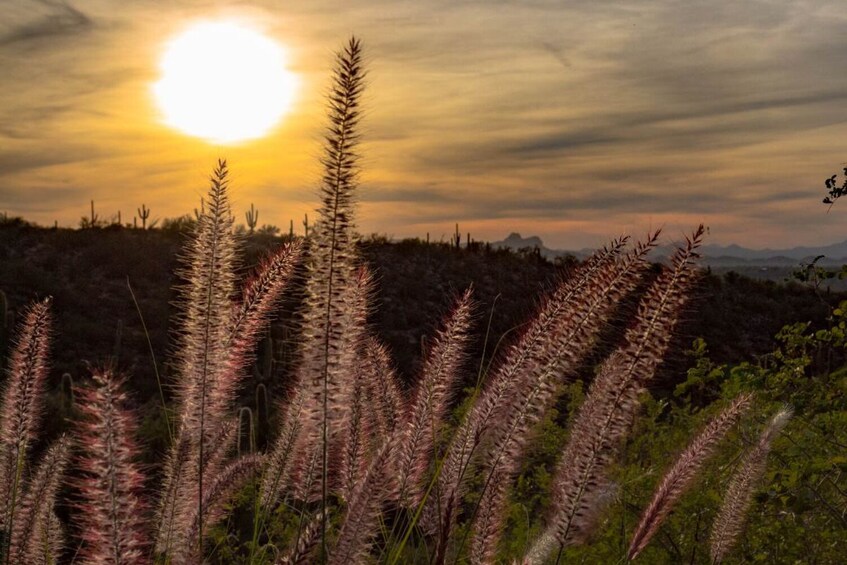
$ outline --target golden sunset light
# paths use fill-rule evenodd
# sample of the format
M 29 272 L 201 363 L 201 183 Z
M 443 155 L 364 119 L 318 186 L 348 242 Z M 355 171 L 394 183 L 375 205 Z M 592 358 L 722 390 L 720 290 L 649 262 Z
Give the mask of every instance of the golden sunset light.
M 652 218 L 680 234 L 693 213 L 710 224 L 713 244 L 764 247 L 823 244 L 840 238 L 839 219 L 801 206 L 820 189 L 819 171 L 845 160 L 831 140 L 838 136 L 838 114 L 847 97 L 840 73 L 844 54 L 837 1 L 802 11 L 786 0 L 767 4 L 720 2 L 713 11 L 704 4 L 649 2 L 650 8 L 614 10 L 604 3 L 506 3 L 496 10 L 482 3 L 312 1 L 281 4 L 268 0 L 205 3 L 189 0 L 152 4 L 128 1 L 119 12 L 96 0 L 49 1 L 15 0 L 0 23 L 0 64 L 10 87 L 0 91 L 0 209 L 47 224 L 74 226 L 92 198 L 113 216 L 146 200 L 164 217 L 187 213 L 205 164 L 223 154 L 238 167 L 240 198 L 264 203 L 263 220 L 283 226 L 304 216 L 316 171 L 310 164 L 317 144 L 331 44 L 353 31 L 369 43 L 368 125 L 362 139 L 368 156 L 360 229 L 400 237 L 449 238 L 456 222 L 485 240 L 499 241 L 512 232 L 537 235 L 556 249 L 581 249 L 603 243 L 608 223 L 630 227 L 649 226 Z M 112 190 L 116 175 L 123 191 Z
M 847 3 L 843 0 L 463 0 L 168 0 L 8 0 L 0 18 L 0 505 L 0 564 L 430 565 L 711 564 L 836 565 L 847 556 L 847 98 Z
M 297 77 L 287 69 L 284 49 L 279 43 L 255 30 L 234 21 L 195 22 L 167 44 L 160 63 L 161 77 L 152 87 L 164 123 L 184 133 L 218 144 L 230 144 L 264 137 L 290 110 L 298 84 Z

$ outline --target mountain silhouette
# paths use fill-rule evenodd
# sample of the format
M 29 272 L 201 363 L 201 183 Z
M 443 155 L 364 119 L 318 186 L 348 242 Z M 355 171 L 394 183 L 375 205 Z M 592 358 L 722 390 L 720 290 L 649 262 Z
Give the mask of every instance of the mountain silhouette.
M 820 262 L 824 264 L 847 264 L 847 240 L 833 244 L 820 246 L 800 246 L 784 249 L 752 249 L 735 244 L 725 245 L 705 245 L 700 249 L 704 264 L 712 264 L 729 265 L 750 263 L 776 265 L 795 265 L 801 262 L 808 262 L 822 254 L 824 258 Z M 514 232 L 501 241 L 491 242 L 491 246 L 516 250 L 524 248 L 538 248 L 543 256 L 550 258 L 568 255 L 583 257 L 590 255 L 594 250 L 589 248 L 574 250 L 551 249 L 545 246 L 541 238 L 537 236 L 522 237 L 519 233 Z M 670 256 L 675 248 L 674 244 L 656 247 L 652 255 L 656 260 Z

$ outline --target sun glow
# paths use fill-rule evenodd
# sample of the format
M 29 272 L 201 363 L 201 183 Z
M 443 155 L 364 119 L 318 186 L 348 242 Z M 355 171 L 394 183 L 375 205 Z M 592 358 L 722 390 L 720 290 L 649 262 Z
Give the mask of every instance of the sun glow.
M 197 22 L 169 42 L 160 62 L 161 77 L 153 86 L 153 92 L 165 124 L 185 133 L 214 143 L 229 144 L 264 137 L 291 108 L 298 81 L 296 76 L 286 68 L 285 54 L 281 45 L 254 29 L 235 22 Z

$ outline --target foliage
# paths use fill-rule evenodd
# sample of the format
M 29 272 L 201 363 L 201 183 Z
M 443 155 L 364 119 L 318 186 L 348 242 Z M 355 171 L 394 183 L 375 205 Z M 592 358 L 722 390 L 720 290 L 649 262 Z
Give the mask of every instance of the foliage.
M 626 531 L 631 529 L 639 508 L 645 507 L 649 487 L 658 478 L 651 464 L 680 449 L 688 430 L 695 429 L 714 411 L 704 405 L 714 399 L 731 399 L 743 391 L 756 392 L 760 413 L 768 413 L 788 403 L 795 408 L 796 416 L 775 443 L 774 452 L 761 485 L 755 491 L 744 536 L 726 563 L 837 563 L 847 548 L 847 460 L 845 453 L 847 435 L 847 373 L 842 368 L 830 373 L 820 359 L 845 347 L 845 310 L 836 308 L 830 328 L 810 332 L 806 323 L 788 325 L 779 334 L 779 347 L 756 364 L 718 365 L 709 360 L 705 341 L 696 339 L 692 349 L 693 365 L 669 399 L 646 399 L 646 413 L 639 421 L 614 474 L 621 490 L 607 517 L 603 531 L 591 545 L 569 551 L 565 557 L 576 562 L 614 562 L 626 554 Z M 704 541 L 708 539 L 732 470 L 739 466 L 738 447 L 757 441 L 751 430 L 762 417 L 755 417 L 742 428 L 742 433 L 722 447 L 693 490 L 687 494 L 639 560 L 650 563 L 712 563 Z
M 845 177 L 843 184 L 838 185 L 837 180 L 837 175 L 833 175 L 825 181 L 825 185 L 828 191 L 828 195 L 823 199 L 823 203 L 826 204 L 833 205 L 836 200 L 847 193 L 847 168 L 843 168 Z

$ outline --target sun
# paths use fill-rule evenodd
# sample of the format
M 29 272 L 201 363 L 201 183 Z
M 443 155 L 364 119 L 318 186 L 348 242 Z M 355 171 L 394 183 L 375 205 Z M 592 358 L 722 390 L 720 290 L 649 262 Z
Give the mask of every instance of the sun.
M 219 144 L 232 144 L 266 136 L 291 108 L 298 82 L 297 77 L 287 69 L 285 51 L 279 43 L 247 25 L 226 21 L 196 22 L 167 43 L 160 64 L 161 77 L 151 88 L 164 123 L 186 134 Z

